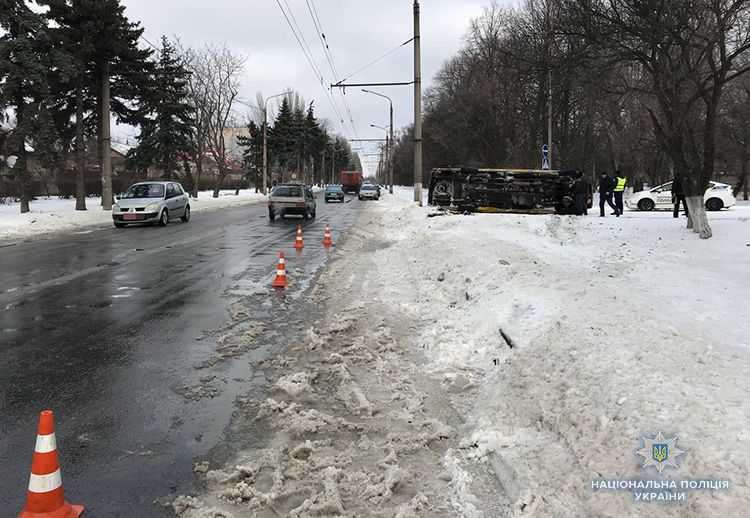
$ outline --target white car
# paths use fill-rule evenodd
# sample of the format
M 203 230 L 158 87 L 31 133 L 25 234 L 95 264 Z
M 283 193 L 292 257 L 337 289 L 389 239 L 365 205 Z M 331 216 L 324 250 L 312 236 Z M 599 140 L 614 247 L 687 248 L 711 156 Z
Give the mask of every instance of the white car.
M 379 200 L 380 195 L 380 191 L 379 186 L 374 185 L 370 184 L 363 184 L 360 189 L 358 196 L 359 200 L 371 199 L 376 201 Z
M 629 209 L 633 210 L 650 211 L 656 209 L 673 209 L 673 203 L 671 190 L 672 182 L 668 182 L 650 190 L 635 193 L 627 199 L 626 204 Z M 710 185 L 704 195 L 704 200 L 707 211 L 716 211 L 735 205 L 736 201 L 731 185 L 717 182 L 710 182 Z
M 121 228 L 130 223 L 136 223 L 157 224 L 165 227 L 171 219 L 178 218 L 187 223 L 190 219 L 190 201 L 188 195 L 180 184 L 176 182 L 141 182 L 133 185 L 122 195 L 112 207 L 112 216 L 115 227 Z

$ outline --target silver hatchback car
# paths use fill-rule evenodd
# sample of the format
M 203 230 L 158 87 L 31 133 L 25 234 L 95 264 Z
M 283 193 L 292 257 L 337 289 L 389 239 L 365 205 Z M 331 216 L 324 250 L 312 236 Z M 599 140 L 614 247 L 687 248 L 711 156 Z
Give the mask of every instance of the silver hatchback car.
M 190 218 L 190 211 L 189 196 L 178 182 L 141 182 L 133 185 L 117 200 L 112 209 L 112 216 L 115 227 L 121 228 L 130 223 L 145 223 L 150 224 L 157 223 L 162 226 L 166 226 L 171 219 L 179 218 L 184 222 L 188 222 Z
M 268 208 L 269 210 L 269 220 L 274 221 L 276 217 L 284 218 L 288 215 L 301 215 L 306 221 L 316 216 L 316 202 L 315 197 L 310 187 L 304 184 L 281 184 L 274 187 L 269 196 Z

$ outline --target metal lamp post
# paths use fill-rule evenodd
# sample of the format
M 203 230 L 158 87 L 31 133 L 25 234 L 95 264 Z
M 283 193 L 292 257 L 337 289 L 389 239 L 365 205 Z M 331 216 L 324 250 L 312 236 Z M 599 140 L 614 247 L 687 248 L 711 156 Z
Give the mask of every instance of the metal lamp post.
M 362 89 L 363 92 L 370 93 L 377 96 L 384 98 L 388 100 L 390 105 L 390 145 L 393 146 L 394 144 L 393 107 L 392 99 L 389 97 L 380 93 L 365 89 Z M 393 176 L 394 172 L 394 161 L 391 155 L 389 164 L 388 177 L 389 193 L 393 195 L 393 184 L 394 180 Z
M 389 135 L 389 131 L 388 128 L 372 124 L 369 126 L 385 131 L 386 135 L 386 143 L 385 158 L 386 166 L 389 164 L 390 158 L 391 143 Z M 385 173 L 386 177 L 389 173 Z
M 267 122 L 267 103 L 272 99 L 290 94 L 291 92 L 287 91 L 282 93 L 271 96 L 265 99 L 264 103 L 263 112 L 263 168 L 262 191 L 265 196 L 267 193 L 267 178 L 268 174 L 267 151 L 267 135 L 268 131 Z

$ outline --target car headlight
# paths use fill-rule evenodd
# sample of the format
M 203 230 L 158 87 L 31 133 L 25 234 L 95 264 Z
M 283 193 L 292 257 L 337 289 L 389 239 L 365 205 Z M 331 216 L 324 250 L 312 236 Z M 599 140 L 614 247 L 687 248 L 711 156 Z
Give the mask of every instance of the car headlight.
M 159 204 L 157 203 L 153 203 L 148 205 L 144 208 L 145 212 L 152 212 L 158 209 Z
M 112 211 L 116 213 L 120 213 L 121 211 L 120 206 L 118 204 L 114 204 L 112 207 Z

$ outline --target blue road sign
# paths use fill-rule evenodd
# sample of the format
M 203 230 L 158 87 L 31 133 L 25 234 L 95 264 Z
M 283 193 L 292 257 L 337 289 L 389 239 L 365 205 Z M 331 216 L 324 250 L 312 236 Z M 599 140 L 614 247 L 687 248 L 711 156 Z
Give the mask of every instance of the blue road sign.
M 549 148 L 547 144 L 542 145 L 542 168 L 543 170 L 547 170 L 551 169 L 550 165 L 549 154 Z

